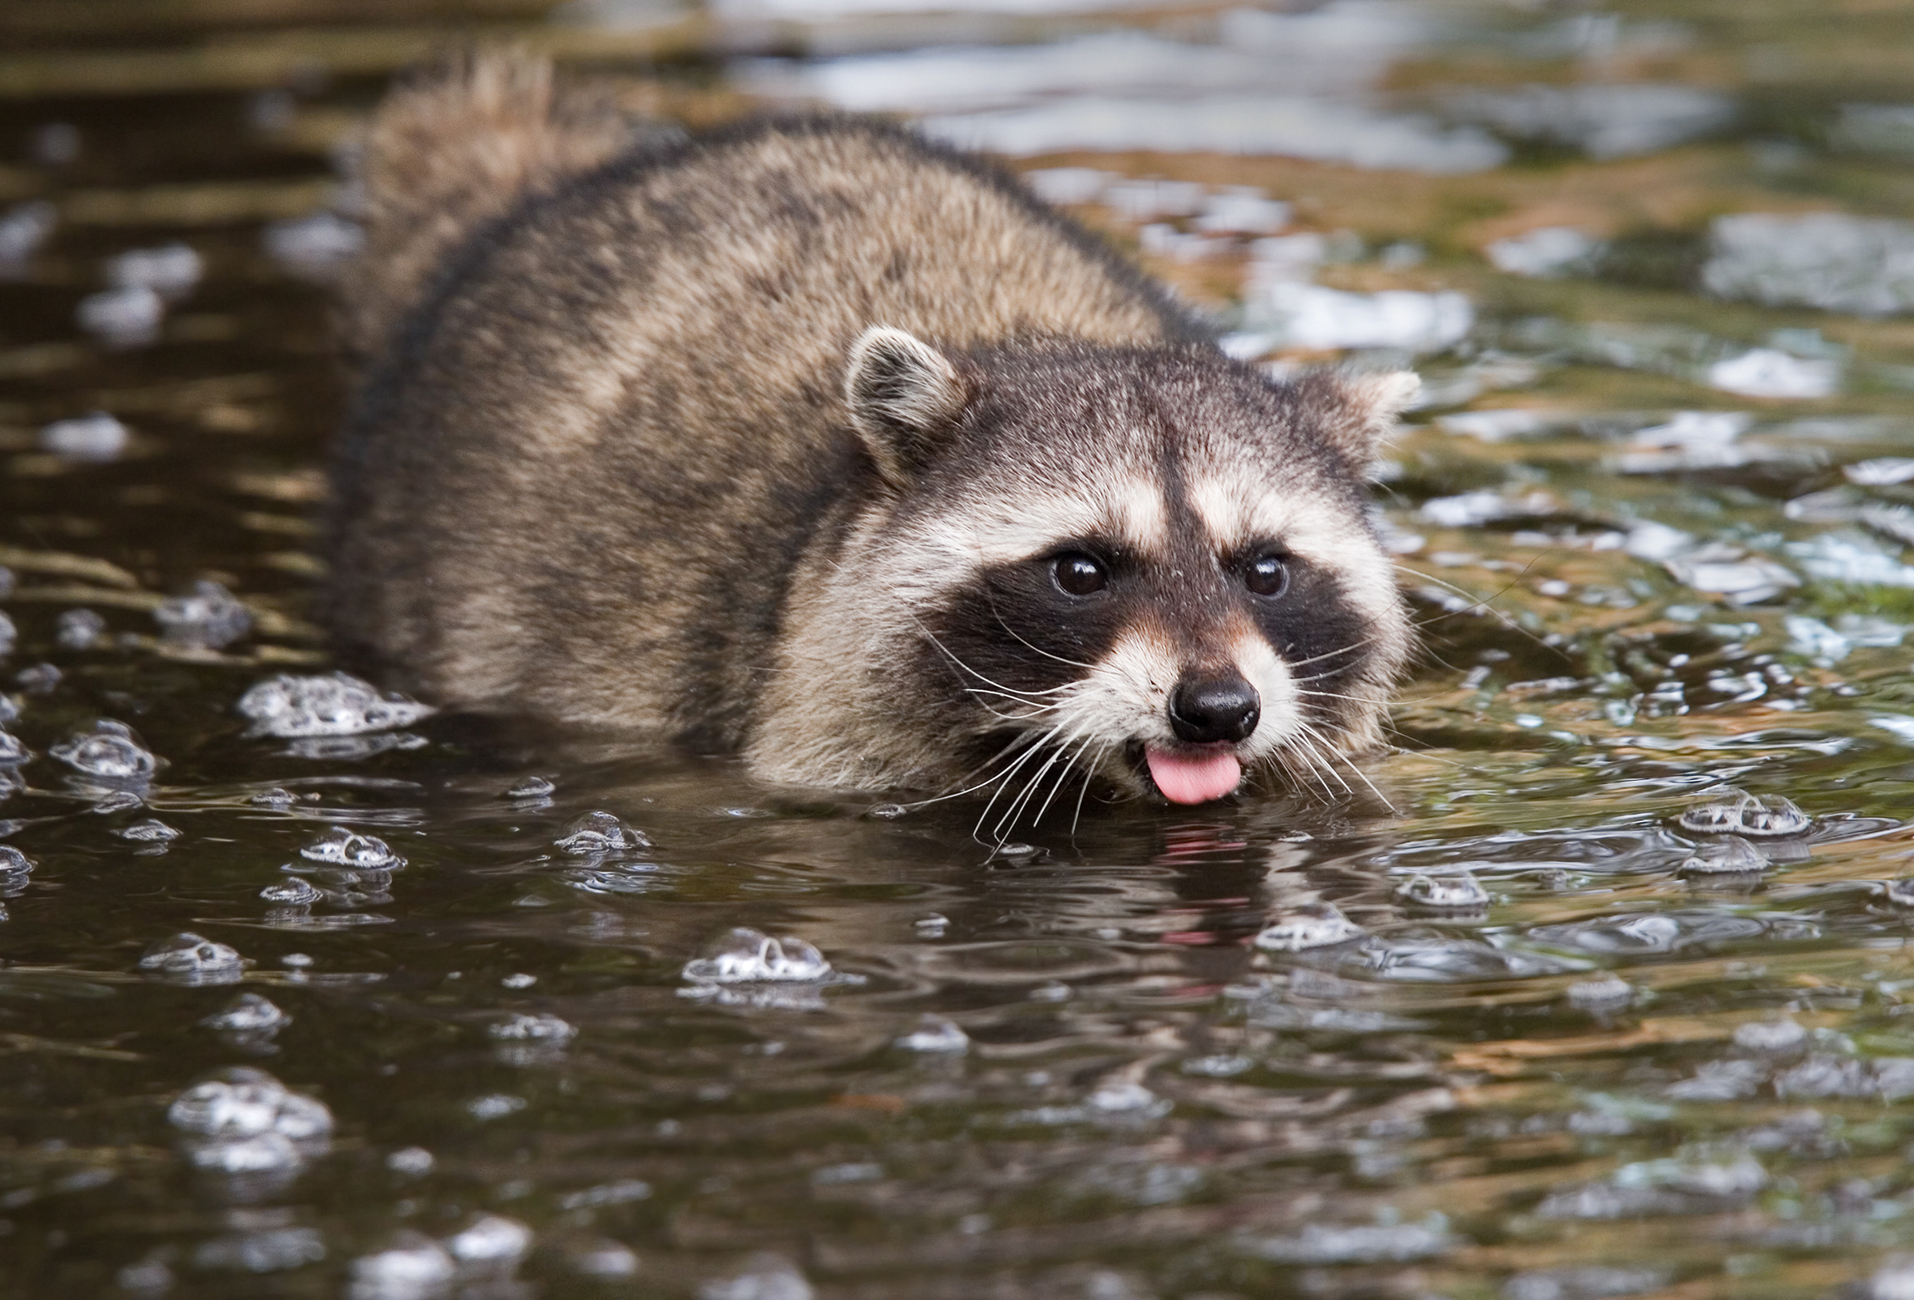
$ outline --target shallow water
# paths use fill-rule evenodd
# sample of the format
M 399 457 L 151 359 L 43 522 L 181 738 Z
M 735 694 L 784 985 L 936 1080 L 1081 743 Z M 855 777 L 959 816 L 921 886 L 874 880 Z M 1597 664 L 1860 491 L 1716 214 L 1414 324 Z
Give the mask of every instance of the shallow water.
M 0 668 L 0 1286 L 8 1295 L 920 1297 L 1902 1297 L 1914 1290 L 1914 961 L 1914 672 L 1914 296 L 1912 12 L 1885 4 L 1333 4 L 1292 12 L 1006 0 L 957 14 L 866 0 L 728 0 L 702 16 L 659 2 L 107 5 L 17 0 L 0 11 L 0 603 L 15 635 Z M 351 236 L 332 160 L 393 69 L 451 33 L 517 35 L 633 81 L 633 105 L 694 125 L 795 96 L 923 116 L 931 131 L 994 148 L 1217 316 L 1233 351 L 1279 368 L 1331 357 L 1421 369 L 1429 391 L 1392 457 L 1382 506 L 1431 650 L 1396 714 L 1397 753 L 1290 795 L 1179 811 L 1059 803 L 993 853 L 975 805 L 896 809 L 767 793 L 724 764 L 674 763 L 510 734 L 376 700 L 259 684 L 334 670 L 308 617 L 324 445 L 342 401 L 325 328 L 324 264 Z

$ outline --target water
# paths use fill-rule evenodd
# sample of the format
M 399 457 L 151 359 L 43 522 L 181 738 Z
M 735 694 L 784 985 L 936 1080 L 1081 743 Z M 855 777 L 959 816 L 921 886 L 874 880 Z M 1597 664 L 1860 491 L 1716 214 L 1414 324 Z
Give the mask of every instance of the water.
M 0 20 L 0 1051 L 0 1292 L 28 1297 L 967 1297 L 1860 1297 L 1914 1296 L 1914 826 L 1914 334 L 1908 329 L 1914 17 L 1897 5 L 1533 5 L 1345 0 L 1291 10 L 1000 0 L 954 12 L 905 0 L 720 0 L 703 16 L 658 0 L 291 6 L 96 7 L 16 0 Z M 358 239 L 334 164 L 395 67 L 475 21 L 634 80 L 634 105 L 696 126 L 793 95 L 915 116 L 944 138 L 993 146 L 1215 317 L 1233 353 L 1282 371 L 1335 356 L 1422 372 L 1425 396 L 1383 467 L 1382 522 L 1431 647 L 1395 714 L 1395 754 L 1288 796 L 1174 811 L 1092 805 L 978 844 L 973 807 L 797 797 L 750 786 L 735 769 L 450 718 L 345 673 L 312 624 L 323 447 L 341 409 L 323 282 Z

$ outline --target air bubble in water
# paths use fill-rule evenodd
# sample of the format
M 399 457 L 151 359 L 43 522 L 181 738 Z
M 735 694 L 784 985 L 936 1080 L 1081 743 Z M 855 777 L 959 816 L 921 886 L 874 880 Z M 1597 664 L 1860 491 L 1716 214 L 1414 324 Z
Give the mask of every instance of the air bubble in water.
M 1746 839 L 1739 836 L 1727 836 L 1720 840 L 1701 844 L 1678 868 L 1678 874 L 1688 877 L 1749 876 L 1758 875 L 1766 870 L 1768 863 L 1762 852 Z
M 623 1244 L 605 1237 L 581 1242 L 570 1250 L 569 1263 L 574 1270 L 587 1276 L 608 1278 L 633 1276 L 638 1270 L 639 1262 L 635 1253 Z
M 34 869 L 34 862 L 18 849 L 7 845 L 0 845 L 0 885 L 10 884 L 18 881 Z
M 341 672 L 311 676 L 279 675 L 254 685 L 238 700 L 238 711 L 253 722 L 248 734 L 295 738 L 355 735 L 409 725 L 436 712 L 433 708 L 394 693 L 382 693 L 368 682 Z
M 601 811 L 590 811 L 574 820 L 556 843 L 557 847 L 569 853 L 584 855 L 609 853 L 649 847 L 651 842 L 643 833 L 625 826 L 614 814 Z
M 1270 1238 L 1246 1245 L 1251 1254 L 1275 1262 L 1316 1265 L 1414 1261 L 1446 1253 L 1456 1244 L 1437 1215 L 1422 1224 L 1401 1223 L 1385 1225 L 1343 1227 L 1314 1223 L 1306 1224 L 1299 1236 L 1291 1238 Z
M 131 824 L 114 832 L 121 838 L 138 843 L 164 843 L 178 838 L 182 832 L 156 819 L 149 818 Z
M 27 694 L 40 695 L 50 694 L 62 680 L 63 674 L 55 665 L 45 662 L 27 666 L 16 674 L 14 680 Z
M 556 787 L 552 781 L 538 776 L 530 776 L 514 785 L 505 792 L 507 798 L 523 800 L 547 798 L 554 793 Z
M 386 1157 L 386 1166 L 392 1171 L 414 1177 L 419 1177 L 431 1172 L 435 1164 L 435 1159 L 429 1151 L 419 1147 L 407 1147 L 391 1153 Z
M 1791 1018 L 1766 1021 L 1751 1021 L 1736 1027 L 1733 1036 L 1734 1045 L 1744 1050 L 1765 1055 L 1781 1055 L 1798 1050 L 1806 1045 L 1809 1031 Z
M 548 1014 L 534 1014 L 520 1013 L 491 1025 L 488 1031 L 493 1038 L 504 1040 L 540 1040 L 550 1042 L 564 1041 L 575 1037 L 578 1031 L 574 1026 L 559 1017 Z
M 193 1250 L 194 1269 L 205 1271 L 223 1270 L 262 1273 L 293 1269 L 325 1259 L 326 1251 L 322 1236 L 312 1228 L 275 1228 L 216 1237 L 203 1242 Z
M 104 343 L 114 346 L 131 346 L 151 342 L 156 336 L 164 317 L 165 302 L 157 292 L 144 286 L 131 286 L 96 293 L 83 298 L 76 310 L 76 320 L 80 327 Z
M 1299 951 L 1327 947 L 1348 942 L 1366 933 L 1331 903 L 1303 905 L 1281 915 L 1254 937 L 1254 946 L 1271 951 Z
M 945 1017 L 925 1014 L 914 1031 L 898 1038 L 895 1045 L 906 1050 L 929 1053 L 942 1053 L 959 1054 L 967 1051 L 970 1044 L 969 1036 L 954 1022 Z
M 267 225 L 261 240 L 268 256 L 290 271 L 309 276 L 322 276 L 328 274 L 359 251 L 364 242 L 364 230 L 357 224 L 329 211 L 322 211 L 302 217 L 279 220 Z
M 230 983 L 242 978 L 245 962 L 235 949 L 190 932 L 184 932 L 151 946 L 138 963 L 141 969 L 153 971 L 191 983 Z
M 83 650 L 94 647 L 106 630 L 106 620 L 95 611 L 85 608 L 76 608 L 63 611 L 56 620 L 56 642 L 63 648 L 71 650 Z
M 1101 1084 L 1086 1099 L 1092 1110 L 1108 1114 L 1117 1113 L 1137 1113 L 1158 1109 L 1161 1105 L 1160 1099 L 1149 1088 L 1134 1082 L 1119 1080 Z
M 32 200 L 12 206 L 0 220 L 0 265 L 16 266 L 32 257 L 53 232 L 57 224 L 58 212 L 55 204 L 46 200 Z
M 328 1139 L 335 1124 L 329 1108 L 318 1100 L 290 1090 L 273 1077 L 261 1071 L 235 1067 L 224 1070 L 212 1080 L 192 1086 L 169 1107 L 168 1119 L 182 1130 L 211 1138 L 244 1137 L 272 1131 L 294 1142 L 312 1142 Z
M 200 1025 L 222 1032 L 249 1035 L 268 1035 L 276 1032 L 291 1022 L 292 1017 L 263 996 L 253 993 L 241 993 L 222 1010 L 201 1020 Z
M 1904 877 L 1887 882 L 1884 888 L 1885 900 L 1893 906 L 1905 908 L 1914 908 L 1914 877 Z
M 1563 993 L 1570 1005 L 1584 1011 L 1595 1012 L 1613 1011 L 1628 1006 L 1633 1000 L 1635 989 L 1625 981 L 1612 973 L 1570 983 Z
M 143 800 L 137 793 L 122 789 L 109 791 L 100 796 L 88 811 L 95 815 L 109 815 L 130 810 L 142 806 Z
M 373 868 L 396 869 L 404 865 L 404 859 L 393 852 L 385 842 L 377 837 L 357 834 L 343 827 L 333 827 L 299 850 L 301 856 L 313 861 L 356 868 Z
M 95 722 L 90 729 L 76 732 L 49 750 L 53 756 L 86 775 L 116 781 L 144 781 L 156 772 L 159 762 L 128 726 L 115 720 L 105 719 Z
M 749 927 L 737 927 L 716 943 L 706 956 L 686 963 L 682 977 L 697 984 L 722 984 L 791 981 L 815 982 L 833 978 L 835 971 L 815 946 L 797 937 L 772 938 Z
M 487 1214 L 444 1242 L 450 1254 L 461 1264 L 471 1268 L 493 1270 L 513 1266 L 529 1252 L 532 1241 L 532 1231 L 523 1223 L 501 1216 Z
M 123 454 L 130 440 L 130 433 L 123 423 L 109 414 L 97 411 L 81 416 L 49 423 L 40 430 L 38 440 L 41 449 L 70 460 L 105 462 L 115 460 Z
M 243 604 L 219 583 L 200 579 L 186 594 L 168 598 L 153 613 L 166 642 L 183 647 L 214 649 L 222 648 L 246 636 L 252 628 L 253 619 Z
M 1781 796 L 1769 796 L 1763 799 L 1743 791 L 1730 789 L 1681 813 L 1676 822 L 1682 829 L 1703 834 L 1737 835 L 1749 838 L 1786 838 L 1802 835 L 1812 827 L 1812 819 L 1791 801 Z
M 154 248 L 129 250 L 110 259 L 105 267 L 109 284 L 120 290 L 139 288 L 150 290 L 166 298 L 182 297 L 197 284 L 203 274 L 204 266 L 200 255 L 188 245 L 176 242 Z
M 406 1231 L 396 1235 L 393 1244 L 385 1250 L 351 1261 L 348 1295 L 353 1300 L 433 1300 L 447 1294 L 457 1272 L 455 1262 L 449 1253 L 437 1243 L 415 1232 Z
M 707 1282 L 701 1285 L 698 1292 L 699 1300 L 814 1300 L 815 1292 L 806 1278 L 791 1264 L 775 1256 L 762 1256 L 751 1261 L 746 1272 L 729 1278 Z
M 1418 874 L 1394 889 L 1395 897 L 1418 911 L 1472 913 L 1486 910 L 1491 900 L 1488 893 L 1469 871 L 1459 870 L 1440 874 Z
M 0 730 L 0 767 L 21 766 L 32 759 L 32 752 L 17 737 Z
M 295 879 L 269 885 L 261 889 L 259 897 L 266 901 L 285 906 L 308 906 L 324 897 L 323 892 L 304 880 Z
M 4 612 L 0 612 L 0 658 L 9 655 L 14 648 L 17 638 L 17 627 Z M 9 582 L 11 578 L 11 572 L 7 570 Z

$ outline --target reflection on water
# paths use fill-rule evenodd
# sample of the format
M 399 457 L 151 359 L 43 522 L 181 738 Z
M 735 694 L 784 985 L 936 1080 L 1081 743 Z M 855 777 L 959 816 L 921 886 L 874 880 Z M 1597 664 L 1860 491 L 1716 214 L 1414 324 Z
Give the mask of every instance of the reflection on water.
M 1908 331 L 1912 16 L 1899 5 L 1538 5 L 1341 0 L 1310 6 L 727 0 L 698 15 L 659 0 L 208 3 L 154 9 L 16 0 L 0 14 L 0 706 L 0 1276 L 9 1295 L 909 1297 L 1616 1296 L 1905 1296 L 1914 1286 L 1909 928 L 1913 921 L 1914 335 Z M 309 620 L 323 448 L 340 407 L 322 284 L 358 238 L 336 165 L 393 69 L 474 23 L 625 78 L 634 110 L 697 125 L 799 99 L 907 115 L 945 138 L 992 147 L 1213 316 L 1231 352 L 1282 373 L 1329 357 L 1422 370 L 1426 394 L 1386 465 L 1379 522 L 1432 647 L 1394 716 L 1399 747 L 1367 779 L 1197 810 L 1096 806 L 981 847 L 973 808 L 819 800 L 751 787 L 730 768 L 476 726 L 338 672 Z

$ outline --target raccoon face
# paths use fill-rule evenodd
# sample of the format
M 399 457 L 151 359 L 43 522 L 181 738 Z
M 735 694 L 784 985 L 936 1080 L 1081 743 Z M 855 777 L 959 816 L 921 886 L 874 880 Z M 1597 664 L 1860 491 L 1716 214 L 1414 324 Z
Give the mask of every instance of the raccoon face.
M 1380 437 L 1415 390 L 1414 376 L 1312 376 L 1279 384 L 1206 348 L 1111 350 L 1064 343 L 948 355 L 898 330 L 872 329 L 854 348 L 846 386 L 852 417 L 887 486 L 886 514 L 859 557 L 892 603 L 899 691 L 930 689 L 939 723 L 977 769 L 972 779 L 1011 799 L 1012 811 L 1040 811 L 1077 780 L 1188 804 L 1224 797 L 1257 772 L 1276 771 L 1330 793 L 1361 781 L 1347 755 L 1375 744 L 1392 683 L 1408 654 L 1411 636 L 1389 563 L 1367 520 L 1364 481 Z

